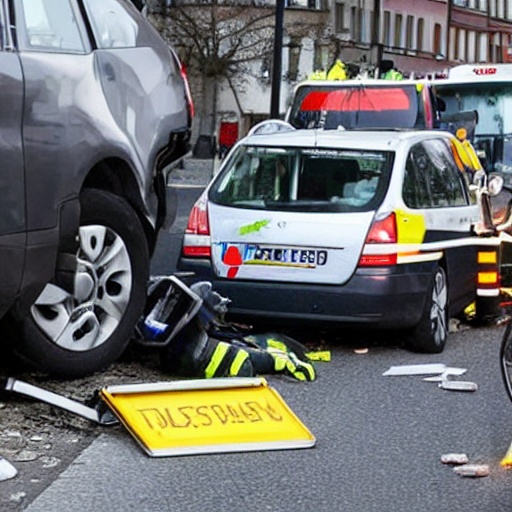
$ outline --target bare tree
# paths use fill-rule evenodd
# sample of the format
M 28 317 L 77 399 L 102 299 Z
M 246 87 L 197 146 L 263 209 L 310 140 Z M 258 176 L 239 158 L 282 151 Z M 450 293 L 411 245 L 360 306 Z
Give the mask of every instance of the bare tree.
M 150 15 L 153 23 L 166 40 L 176 48 L 181 59 L 185 63 L 190 76 L 198 76 L 202 85 L 202 111 L 199 120 L 201 124 L 199 132 L 213 133 L 215 129 L 218 87 L 224 80 L 231 89 L 238 104 L 239 91 L 243 89 L 244 79 L 250 71 L 250 63 L 271 58 L 274 27 L 274 6 L 255 7 L 254 4 L 237 1 L 235 5 L 231 3 L 202 3 L 174 2 L 171 7 L 150 8 Z M 204 121 L 210 119 L 209 124 Z

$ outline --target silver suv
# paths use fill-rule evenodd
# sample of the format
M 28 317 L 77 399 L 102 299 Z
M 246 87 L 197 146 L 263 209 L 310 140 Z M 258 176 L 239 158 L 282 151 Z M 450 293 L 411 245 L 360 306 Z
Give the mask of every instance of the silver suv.
M 0 315 L 16 328 L 8 338 L 16 354 L 43 371 L 71 376 L 93 372 L 113 362 L 123 351 L 144 304 L 150 257 L 166 214 L 166 173 L 188 153 L 193 109 L 185 74 L 176 56 L 132 3 L 125 0 L 6 0 L 0 3 L 0 152 L 2 164 L 0 194 Z

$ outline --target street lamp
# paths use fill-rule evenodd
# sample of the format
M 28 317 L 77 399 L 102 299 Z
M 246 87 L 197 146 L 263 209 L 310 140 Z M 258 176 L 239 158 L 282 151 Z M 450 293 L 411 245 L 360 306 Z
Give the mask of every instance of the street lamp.
M 380 40 L 380 26 L 381 4 L 381 0 L 374 0 L 373 5 L 372 33 L 371 40 L 371 60 L 374 65 L 380 72 L 382 57 L 382 44 Z
M 282 69 L 283 28 L 284 12 L 285 0 L 276 0 L 275 23 L 273 57 L 271 94 L 270 117 L 273 118 L 279 118 L 280 96 Z

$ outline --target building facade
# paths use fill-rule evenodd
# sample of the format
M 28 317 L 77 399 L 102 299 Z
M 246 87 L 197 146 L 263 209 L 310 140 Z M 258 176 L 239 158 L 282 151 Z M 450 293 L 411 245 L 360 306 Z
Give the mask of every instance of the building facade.
M 443 73 L 451 66 L 462 63 L 495 63 L 512 62 L 512 0 L 284 0 L 283 43 L 279 109 L 281 116 L 286 112 L 295 85 L 316 70 L 328 70 L 338 58 L 364 76 L 378 76 L 383 69 L 391 63 L 406 76 L 422 77 Z M 215 130 L 224 119 L 236 120 L 239 126 L 239 136 L 243 135 L 257 122 L 269 117 L 272 88 L 272 61 L 267 58 L 249 63 L 252 70 L 243 77 L 243 86 L 233 92 L 233 85 L 219 81 L 215 103 L 209 111 L 202 105 L 204 90 L 201 76 L 191 76 L 192 91 L 197 107 L 196 111 L 212 117 Z M 251 0 L 250 8 L 273 8 L 276 0 Z

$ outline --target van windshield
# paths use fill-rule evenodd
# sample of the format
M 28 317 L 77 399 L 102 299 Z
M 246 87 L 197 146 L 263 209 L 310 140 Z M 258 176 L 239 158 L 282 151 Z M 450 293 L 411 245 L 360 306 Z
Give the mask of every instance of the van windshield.
M 391 173 L 394 153 L 379 151 L 358 151 L 338 149 L 304 148 L 280 148 L 252 146 L 240 146 L 230 158 L 222 173 L 217 178 L 209 192 L 209 200 L 221 205 L 262 210 L 272 210 L 314 212 L 358 212 L 375 210 L 380 204 L 387 189 Z
M 346 129 L 384 128 L 405 129 L 420 128 L 424 127 L 424 113 L 417 89 L 414 84 L 375 86 L 365 84 L 351 86 L 343 85 L 337 86 L 319 85 L 304 85 L 298 89 L 294 98 L 289 117 L 289 122 L 296 128 L 312 128 L 335 129 L 342 127 Z

